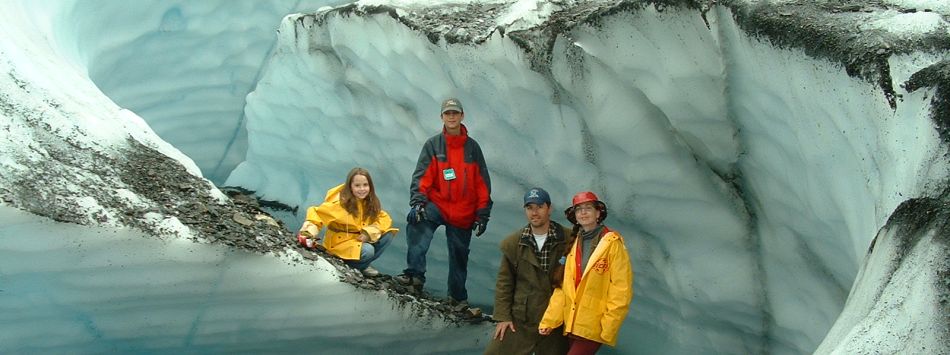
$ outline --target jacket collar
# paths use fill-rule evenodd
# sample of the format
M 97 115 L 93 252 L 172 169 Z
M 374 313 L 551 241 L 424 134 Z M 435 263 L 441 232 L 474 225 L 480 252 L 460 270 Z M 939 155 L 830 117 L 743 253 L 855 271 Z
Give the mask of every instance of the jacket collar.
M 558 230 L 562 230 L 562 227 L 554 221 L 551 221 L 547 235 L 548 235 L 549 240 L 545 243 L 550 242 L 561 243 L 565 240 L 562 234 L 557 232 Z M 528 238 L 533 238 L 533 235 L 530 224 L 528 224 L 523 227 L 521 237 L 519 240 L 519 245 L 528 246 L 532 246 Z
M 519 252 L 523 253 L 528 255 L 527 259 L 533 266 L 541 266 L 536 254 L 531 248 L 536 248 L 536 244 L 532 243 L 533 235 L 530 224 L 528 224 L 523 227 L 521 236 L 519 239 Z M 553 221 L 551 221 L 547 235 L 546 245 L 551 242 L 552 248 L 557 245 L 564 243 L 565 239 L 562 233 L 557 232 L 564 229 L 560 225 Z
M 460 123 L 460 134 L 456 136 L 453 136 L 448 134 L 445 127 L 443 126 L 442 134 L 447 138 L 452 137 L 467 137 L 467 127 L 463 124 Z
M 586 266 L 582 275 L 586 275 L 599 258 L 606 252 L 609 242 L 619 239 L 618 235 L 607 227 L 604 225 L 600 235 L 600 240 L 591 254 Z M 576 238 L 575 243 L 579 243 L 581 238 Z M 577 246 L 571 246 L 575 248 Z

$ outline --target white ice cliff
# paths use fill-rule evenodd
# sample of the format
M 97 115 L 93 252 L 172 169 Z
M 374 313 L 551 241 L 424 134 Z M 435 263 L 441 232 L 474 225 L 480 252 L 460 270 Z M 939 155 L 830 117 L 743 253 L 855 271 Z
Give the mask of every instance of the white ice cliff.
M 135 2 L 61 1 L 50 4 L 54 8 L 52 20 L 66 24 L 53 26 L 58 37 L 75 38 L 74 43 L 60 43 L 60 49 L 74 51 L 75 60 L 103 92 L 120 106 L 130 108 L 143 117 L 152 129 L 198 164 L 207 179 L 221 183 L 238 162 L 242 161 L 247 142 L 243 112 L 245 96 L 254 88 L 267 57 L 275 43 L 273 31 L 284 15 L 294 12 L 315 10 L 321 6 L 343 2 L 339 0 L 254 1 L 220 2 L 169 1 Z
M 539 185 L 551 192 L 558 212 L 575 192 L 590 189 L 603 196 L 611 210 L 606 224 L 624 234 L 635 266 L 635 296 L 617 346 L 602 353 L 634 354 L 757 353 L 950 353 L 950 90 L 950 8 L 938 1 L 825 2 L 797 1 L 526 1 L 370 1 L 330 8 L 343 2 L 166 1 L 9 1 L 0 4 L 0 179 L 0 239 L 0 352 L 277 352 L 293 350 L 334 353 L 481 353 L 489 325 L 455 327 L 421 320 L 380 293 L 359 291 L 339 282 L 324 260 L 308 261 L 281 244 L 291 238 L 259 221 L 252 233 L 222 236 L 221 219 L 244 226 L 230 201 L 208 181 L 251 189 L 264 199 L 300 207 L 315 203 L 355 165 L 370 169 L 384 206 L 399 223 L 407 208 L 409 178 L 422 142 L 439 130 L 438 101 L 452 95 L 464 102 L 469 132 L 482 146 L 491 174 L 495 206 L 487 235 L 472 241 L 468 286 L 472 303 L 490 311 L 500 238 L 525 222 L 520 207 L 523 190 Z M 438 237 L 430 250 L 427 292 L 445 295 L 447 251 Z M 405 242 L 402 235 L 375 266 L 393 275 L 405 268 Z M 10 207 L 67 222 L 107 227 L 103 231 L 42 221 Z M 303 215 L 282 214 L 288 228 L 295 229 Z M 55 342 L 47 339 L 44 329 L 57 329 Z

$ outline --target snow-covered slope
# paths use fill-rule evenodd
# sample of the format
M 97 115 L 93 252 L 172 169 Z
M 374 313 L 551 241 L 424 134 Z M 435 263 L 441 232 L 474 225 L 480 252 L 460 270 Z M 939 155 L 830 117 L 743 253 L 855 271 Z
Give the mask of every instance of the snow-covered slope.
M 606 223 L 626 236 L 636 272 L 634 300 L 615 353 L 857 353 L 871 351 L 949 352 L 947 298 L 946 204 L 948 113 L 947 107 L 948 10 L 933 2 L 840 3 L 727 1 L 717 5 L 688 1 L 540 1 L 444 2 L 377 1 L 283 17 L 276 34 L 266 26 L 279 21 L 268 16 L 308 4 L 146 3 L 135 6 L 109 2 L 101 10 L 132 14 L 103 21 L 85 3 L 11 2 L 0 4 L 2 45 L 4 126 L 0 180 L 4 203 L 54 218 L 87 224 L 133 225 L 159 234 L 194 205 L 232 207 L 197 174 L 194 163 L 151 133 L 152 129 L 191 157 L 213 179 L 256 190 L 263 198 L 301 207 L 316 202 L 356 164 L 371 170 L 385 208 L 398 219 L 406 212 L 409 175 L 422 141 L 439 130 L 437 103 L 448 95 L 462 98 L 471 135 L 481 143 L 492 175 L 495 206 L 487 235 L 473 242 L 468 286 L 472 303 L 490 309 L 500 238 L 524 222 L 519 199 L 526 188 L 537 185 L 550 190 L 559 211 L 574 192 L 590 188 L 603 196 L 612 210 Z M 446 253 L 438 238 L 430 251 L 429 292 L 444 294 Z M 421 332 L 410 336 L 435 344 L 421 352 L 480 352 L 475 341 L 452 347 L 459 337 L 437 340 Z M 391 275 L 404 268 L 405 243 L 399 239 L 376 266 Z M 185 218 L 177 230 L 216 240 L 213 218 Z M 154 180 L 147 169 L 156 151 L 173 156 L 185 169 L 162 163 Z M 379 350 L 395 343 L 384 335 L 366 348 Z M 463 328 L 459 335 L 483 337 L 484 328 Z M 400 342 L 395 352 L 420 352 Z M 933 219 L 907 217 L 933 210 Z M 123 169 L 122 161 L 139 162 L 136 169 Z M 253 248 L 267 250 L 266 237 Z M 294 348 L 292 341 L 271 349 Z M 906 288 L 922 293 L 904 297 Z

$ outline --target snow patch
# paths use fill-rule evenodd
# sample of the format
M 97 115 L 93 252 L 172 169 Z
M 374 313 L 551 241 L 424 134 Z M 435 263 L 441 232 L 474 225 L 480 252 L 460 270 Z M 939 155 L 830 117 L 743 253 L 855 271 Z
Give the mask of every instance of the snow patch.
M 896 34 L 904 36 L 911 35 L 916 35 L 924 33 L 928 33 L 943 27 L 947 27 L 947 23 L 940 14 L 932 12 L 917 12 L 915 13 L 897 14 L 892 17 L 875 20 L 862 26 L 864 30 L 879 29 L 883 29 Z

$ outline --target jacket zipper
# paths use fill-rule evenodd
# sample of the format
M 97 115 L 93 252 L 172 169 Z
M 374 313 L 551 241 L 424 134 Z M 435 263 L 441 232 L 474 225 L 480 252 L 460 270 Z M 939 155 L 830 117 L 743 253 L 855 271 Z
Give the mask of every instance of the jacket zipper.
M 467 166 L 463 165 L 462 168 L 463 177 L 462 184 L 462 190 L 461 190 L 463 197 L 467 187 Z

